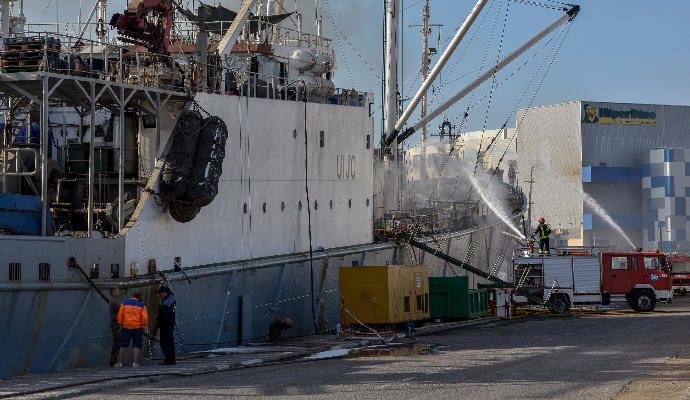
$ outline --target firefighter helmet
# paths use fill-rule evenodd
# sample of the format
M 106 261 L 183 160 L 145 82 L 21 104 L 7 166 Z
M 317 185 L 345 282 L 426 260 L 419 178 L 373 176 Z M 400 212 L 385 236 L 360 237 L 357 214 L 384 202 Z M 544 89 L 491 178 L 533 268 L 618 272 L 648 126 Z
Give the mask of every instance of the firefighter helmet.
M 540 217 L 538 221 L 540 224 L 544 224 L 545 223 L 545 219 L 544 217 Z

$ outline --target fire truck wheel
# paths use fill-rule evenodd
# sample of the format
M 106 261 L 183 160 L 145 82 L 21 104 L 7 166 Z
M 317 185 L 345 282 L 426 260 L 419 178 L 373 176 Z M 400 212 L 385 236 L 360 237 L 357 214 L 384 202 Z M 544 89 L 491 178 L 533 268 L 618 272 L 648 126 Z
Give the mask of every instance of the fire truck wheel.
M 630 302 L 631 308 L 636 311 L 641 312 L 650 312 L 654 310 L 656 303 L 656 299 L 654 295 L 651 291 L 647 290 L 638 290 L 631 295 Z

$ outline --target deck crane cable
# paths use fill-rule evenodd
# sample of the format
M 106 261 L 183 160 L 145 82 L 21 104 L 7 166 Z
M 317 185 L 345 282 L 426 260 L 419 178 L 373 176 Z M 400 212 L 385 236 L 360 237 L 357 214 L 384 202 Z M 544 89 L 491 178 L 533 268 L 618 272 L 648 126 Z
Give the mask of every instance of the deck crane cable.
M 528 58 L 500 82 L 497 87 L 501 86 L 511 79 L 523 68 L 536 58 L 536 56 L 546 49 L 559 35 L 554 35 L 544 45 L 537 50 Z M 464 113 L 460 113 L 450 121 L 454 124 L 458 119 L 462 117 L 460 124 L 459 131 L 463 133 L 463 128 L 467 121 L 471 110 L 479 105 L 486 98 L 488 94 L 485 94 L 483 97 L 468 106 Z M 448 159 L 457 147 L 457 142 L 461 139 L 461 135 L 457 135 L 451 146 L 451 149 L 447 155 Z M 436 182 L 440 179 L 445 172 L 445 167 L 440 172 Z M 541 65 L 533 78 L 533 81 L 538 76 L 538 72 L 543 69 L 543 65 Z M 456 186 L 454 192 L 457 190 L 457 186 L 459 182 L 459 176 L 456 180 Z M 523 99 L 526 93 L 525 91 L 520 99 L 517 104 Z M 447 164 L 448 160 L 446 160 L 443 165 Z M 542 63 L 546 62 L 547 57 Z
M 496 89 L 496 76 L 498 72 L 497 68 L 495 66 L 492 78 L 492 82 L 483 123 L 482 133 L 480 141 L 473 173 L 473 175 L 476 175 L 477 168 L 481 157 L 484 137 L 488 121 L 489 114 L 491 109 L 493 96 Z M 504 42 L 507 23 L 510 10 L 510 1 L 507 1 L 503 24 L 497 52 L 496 62 L 496 66 L 500 63 L 502 50 Z
M 572 26 L 572 22 L 563 27 L 556 37 L 560 39 L 556 41 L 556 47 L 554 51 L 552 48 L 552 56 L 548 66 L 534 94 L 533 95 L 529 104 L 532 104 L 542 86 L 544 81 L 555 61 L 565 41 L 565 39 Z M 514 140 L 519 132 L 519 128 L 521 124 L 518 124 L 518 128 L 511 139 L 511 141 Z M 509 143 L 499 162 L 499 165 L 505 156 L 510 145 Z M 543 50 L 554 38 L 552 37 L 539 51 Z M 526 62 L 522 64 L 518 70 L 528 63 L 534 56 L 529 58 Z M 428 235 L 430 239 L 438 243 L 433 234 Z M 467 119 L 468 111 L 463 116 L 463 122 Z M 544 305 L 549 301 L 549 297 L 544 300 Z M 453 145 L 451 148 L 449 155 L 453 153 Z M 412 240 L 408 240 L 406 244 L 411 244 Z M 520 122 L 524 121 L 525 114 Z M 548 57 L 543 61 L 545 62 L 549 59 Z M 493 175 L 495 175 L 496 170 L 494 170 Z M 514 73 L 509 76 L 513 77 Z M 530 88 L 528 87 L 525 92 Z M 549 276 L 548 276 L 550 278 L 554 278 Z
M 336 27 L 332 9 L 329 1 L 325 0 L 326 7 L 327 13 L 324 13 L 334 29 L 337 33 L 337 27 Z M 355 86 L 354 81 L 348 61 L 347 57 L 342 57 L 345 66 L 345 70 L 348 78 L 354 89 Z M 345 55 L 345 47 L 342 43 L 341 36 L 336 34 L 336 43 L 338 47 L 341 54 Z
M 352 43 L 348 37 L 338 28 L 334 20 L 331 15 L 325 15 L 330 21 L 334 29 L 335 33 L 339 36 L 348 44 L 351 49 L 360 59 L 367 67 L 371 72 L 375 76 L 379 79 L 383 78 L 380 76 L 366 59 L 357 49 Z M 324 0 L 329 10 L 333 8 L 331 8 L 329 0 Z
M 479 68 L 477 69 L 478 73 L 484 70 L 484 68 L 494 32 L 498 23 L 500 14 L 496 13 L 491 29 L 489 40 L 485 46 Z M 444 162 L 434 185 L 434 189 L 430 192 L 429 203 L 431 198 L 436 190 L 444 173 L 448 163 L 456 146 L 455 145 L 460 137 L 458 134 L 455 139 Z M 499 49 L 498 57 L 500 60 L 500 49 L 503 43 L 503 38 L 505 31 L 506 22 L 504 21 Z M 463 126 L 469 116 L 469 107 L 463 115 L 463 120 L 460 126 Z M 472 102 L 475 92 L 473 91 L 470 96 L 470 103 Z M 462 54 L 469 49 L 470 42 L 465 47 Z M 479 30 L 478 28 L 470 39 L 473 40 Z M 479 158 L 479 154 L 478 152 L 475 167 L 475 173 Z M 486 18 L 487 13 L 480 23 L 480 28 Z M 493 3 L 492 3 L 488 11 L 492 11 Z M 506 5 L 506 15 L 508 12 L 508 2 Z M 456 189 L 459 182 L 456 178 Z M 487 116 L 490 103 L 489 101 L 489 105 L 487 108 Z M 494 82 L 495 80 L 495 73 L 494 75 Z M 507 20 L 507 14 L 505 18 Z M 459 57 L 456 63 L 459 61 Z
M 517 108 L 522 101 L 534 82 L 536 78 L 542 70 L 545 64 L 549 59 L 549 57 L 554 56 L 554 47 L 552 47 L 550 52 L 544 59 L 527 87 L 523 92 L 520 98 L 516 101 L 515 105 L 511 110 L 504 126 L 507 125 L 507 121 L 513 113 L 513 110 Z M 498 170 L 498 167 L 502 162 L 512 142 L 512 137 L 504 153 L 497 163 L 495 168 L 492 168 L 492 173 L 486 185 L 487 189 Z M 552 37 L 558 38 L 555 43 L 556 45 L 560 39 L 563 39 L 562 34 L 566 27 L 561 27 L 558 34 Z M 469 189 L 467 197 L 467 202 L 470 202 L 472 193 L 472 188 Z M 538 92 L 541 85 L 539 87 L 535 92 L 528 106 L 529 107 L 532 103 Z M 481 140 L 478 152 L 477 162 L 479 161 L 481 149 Z M 549 71 L 548 70 L 542 77 L 542 83 Z M 481 201 L 481 199 L 477 199 L 476 204 L 478 205 Z M 475 164 L 475 169 L 474 173 L 476 174 L 477 164 Z M 496 136 L 497 137 L 500 133 L 500 129 Z
M 541 1 L 527 0 L 508 0 L 510 1 L 531 6 L 544 8 L 549 9 L 562 11 L 566 11 L 571 4 L 549 0 L 548 2 Z
M 472 42 L 483 24 L 488 14 L 489 13 L 485 13 L 483 17 L 480 21 L 473 35 L 470 39 L 465 48 L 461 53 L 459 57 L 455 62 L 450 68 L 448 75 L 450 76 L 454 75 L 455 68 L 458 66 L 460 61 L 463 57 L 464 53 Z M 476 72 L 480 72 L 482 68 L 479 68 L 460 76 L 448 81 L 438 84 L 438 89 L 445 87 L 458 81 Z M 453 36 L 450 36 L 441 42 L 446 44 Z M 572 4 L 554 2 L 561 5 L 570 5 Z M 557 7 L 552 9 L 562 10 L 564 7 Z M 522 1 L 514 0 L 508 0 L 511 1 L 518 2 L 522 3 Z M 487 10 L 491 10 L 493 3 L 492 3 Z M 498 86 L 500 87 L 505 81 L 502 81 Z M 483 100 L 486 96 L 482 97 L 482 101 Z M 460 28 L 458 27 L 456 30 Z
M 476 30 L 474 30 L 473 34 L 465 45 L 454 65 L 456 65 L 468 49 L 493 8 L 494 2 L 491 2 L 487 11 L 481 18 Z M 428 202 L 430 203 L 434 193 L 438 186 L 452 154 L 455 148 L 460 135 L 458 135 L 453 143 L 450 147 L 449 153 L 444 161 L 440 172 L 436 179 L 432 190 L 429 194 L 429 198 Z M 480 73 L 484 68 L 489 46 L 491 42 L 490 40 L 486 45 L 480 66 L 475 70 L 469 73 L 468 75 L 475 72 Z M 462 115 L 464 115 L 460 130 L 469 116 L 469 109 Z M 493 32 L 498 21 L 498 14 L 497 14 L 492 25 L 491 32 Z M 473 92 L 470 98 L 471 103 L 474 92 Z M 443 85 L 438 86 L 442 87 Z
M 532 61 L 552 43 L 556 39 L 560 37 L 562 31 L 558 34 L 553 36 L 521 64 L 518 66 L 499 83 L 497 87 L 501 86 L 507 82 Z M 458 134 L 455 138 L 451 145 L 448 153 L 441 169 L 435 183 L 434 188 L 430 193 L 429 202 L 444 173 L 447 165 L 452 154 L 458 147 L 458 142 L 462 139 L 462 135 Z M 478 106 L 489 94 L 485 94 L 483 97 L 468 106 L 464 113 L 459 114 L 452 120 L 452 124 L 456 122 L 458 118 L 462 117 L 458 131 L 462 133 L 470 115 L 470 110 Z M 536 73 L 531 80 L 534 81 L 552 53 L 553 49 L 542 62 Z M 454 197 L 461 181 L 458 175 L 455 181 L 452 197 Z M 515 105 L 520 103 L 525 96 L 531 84 L 530 84 Z M 505 120 L 508 121 L 511 115 Z M 507 126 L 507 121 L 504 125 Z
M 406 6 L 401 10 L 404 11 L 405 11 L 418 5 L 425 0 L 419 0 L 411 4 Z
M 556 49 L 551 60 L 530 101 L 526 111 L 523 115 L 507 145 L 506 148 L 498 162 L 499 165 L 505 157 L 513 141 L 516 140 L 520 132 L 520 129 L 528 113 L 529 107 L 531 107 L 543 84 L 558 56 L 568 34 L 572 27 L 572 21 L 570 21 L 564 29 L 561 41 L 557 45 Z M 494 170 L 491 179 L 496 174 L 496 170 Z
M 505 128 L 508 122 L 519 106 L 523 101 L 530 89 L 534 84 L 539 76 L 541 76 L 541 72 L 545 67 L 548 61 L 554 56 L 554 52 L 557 46 L 551 47 L 549 51 L 544 58 L 540 64 L 536 72 L 531 78 L 529 83 L 517 101 L 515 107 L 510 111 L 505 120 L 504 127 Z M 565 30 L 564 26 L 555 36 L 550 39 L 555 39 L 554 44 L 559 43 Z M 490 150 L 492 155 L 495 147 Z M 500 160 L 499 162 L 496 166 L 500 165 Z

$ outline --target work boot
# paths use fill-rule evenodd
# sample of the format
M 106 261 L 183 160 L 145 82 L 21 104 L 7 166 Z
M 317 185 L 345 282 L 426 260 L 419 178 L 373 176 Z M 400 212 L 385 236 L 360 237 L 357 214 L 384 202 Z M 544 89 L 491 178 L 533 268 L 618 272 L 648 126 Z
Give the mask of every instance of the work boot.
M 114 364 L 113 367 L 117 368 L 121 368 L 122 367 L 122 363 L 120 362 L 118 362 Z
M 141 367 L 140 366 L 139 364 L 134 362 L 133 364 L 132 362 L 132 367 L 135 368 Z

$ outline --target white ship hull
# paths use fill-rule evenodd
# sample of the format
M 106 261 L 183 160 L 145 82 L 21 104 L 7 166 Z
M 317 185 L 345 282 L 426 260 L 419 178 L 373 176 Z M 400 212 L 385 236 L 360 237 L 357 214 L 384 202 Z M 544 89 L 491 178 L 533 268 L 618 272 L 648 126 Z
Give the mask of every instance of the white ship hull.
M 372 135 L 373 123 L 366 108 L 206 94 L 198 94 L 196 100 L 201 107 L 212 115 L 221 116 L 230 130 L 218 195 L 210 205 L 202 208 L 194 220 L 188 223 L 178 223 L 157 203 L 154 196 L 148 196 L 134 224 L 125 231 L 125 265 L 130 266 L 135 262 L 143 266 L 151 259 L 155 259 L 160 268 L 172 267 L 174 257 L 181 257 L 183 265 L 190 266 L 309 251 L 309 213 L 311 217 L 312 248 L 334 248 L 372 242 L 373 200 L 373 148 L 367 148 L 367 135 Z M 306 186 L 310 191 L 310 202 L 307 206 Z M 305 168 L 305 151 L 309 162 Z M 305 117 L 307 145 L 305 150 Z

